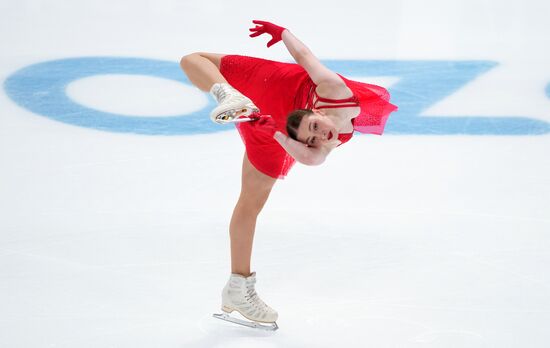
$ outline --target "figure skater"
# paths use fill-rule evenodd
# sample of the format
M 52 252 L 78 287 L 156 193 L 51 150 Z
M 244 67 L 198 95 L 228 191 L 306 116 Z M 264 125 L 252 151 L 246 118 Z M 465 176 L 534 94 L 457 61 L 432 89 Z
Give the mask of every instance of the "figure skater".
M 231 276 L 222 292 L 222 310 L 226 313 L 237 311 L 252 322 L 239 320 L 225 314 L 219 315 L 223 319 L 254 327 L 276 330 L 278 313 L 263 302 L 255 291 L 256 273 L 250 271 L 250 265 L 254 233 L 257 219 L 277 179 L 283 179 L 296 161 L 309 165 L 320 165 L 333 149 L 350 140 L 354 130 L 364 133 L 382 134 L 387 118 L 397 107 L 389 102 L 389 93 L 382 87 L 350 80 L 330 70 L 321 63 L 308 48 L 287 29 L 268 22 L 254 20 L 255 27 L 251 28 L 250 38 L 266 33 L 272 36 L 267 48 L 282 40 L 297 64 L 286 63 L 244 56 L 207 53 L 194 53 L 184 56 L 179 64 L 192 83 L 202 91 L 210 92 L 219 104 L 211 113 L 210 118 L 216 123 L 235 123 L 245 145 L 245 152 L 242 167 L 241 192 L 229 225 L 231 250 Z

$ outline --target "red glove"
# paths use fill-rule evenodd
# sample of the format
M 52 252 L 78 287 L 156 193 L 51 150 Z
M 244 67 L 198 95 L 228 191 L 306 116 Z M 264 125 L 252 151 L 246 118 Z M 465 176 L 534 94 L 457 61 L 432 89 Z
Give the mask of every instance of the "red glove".
M 255 120 L 250 122 L 251 126 L 254 127 L 257 132 L 261 132 L 269 136 L 269 137 L 273 137 L 275 133 L 278 129 L 277 130 L 277 125 L 275 121 L 271 116 L 272 115 L 256 115 L 254 116 Z
M 272 38 L 267 44 L 268 48 L 278 42 L 282 40 L 282 32 L 286 29 L 269 22 L 256 20 L 252 20 L 255 25 L 256 23 L 256 27 L 248 29 L 253 33 L 248 36 L 255 37 L 260 35 L 266 33 L 272 36 Z

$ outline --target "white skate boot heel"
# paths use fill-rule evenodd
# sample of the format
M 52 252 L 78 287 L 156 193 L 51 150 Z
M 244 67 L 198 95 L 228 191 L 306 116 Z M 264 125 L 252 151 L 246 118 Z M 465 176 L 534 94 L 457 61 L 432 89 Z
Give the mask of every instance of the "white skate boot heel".
M 210 112 L 210 117 L 213 122 L 221 124 L 245 122 L 252 121 L 257 119 L 251 116 L 260 112 L 259 108 L 256 107 L 252 101 L 227 83 L 215 83 L 210 90 L 211 95 L 215 98 L 219 105 Z
M 238 274 L 232 274 L 222 293 L 222 314 L 214 314 L 214 317 L 248 327 L 271 331 L 279 329 L 276 323 L 278 317 L 278 313 L 267 305 L 260 299 L 255 290 L 256 275 L 254 271 L 248 278 Z M 237 318 L 228 314 L 236 311 L 250 321 Z

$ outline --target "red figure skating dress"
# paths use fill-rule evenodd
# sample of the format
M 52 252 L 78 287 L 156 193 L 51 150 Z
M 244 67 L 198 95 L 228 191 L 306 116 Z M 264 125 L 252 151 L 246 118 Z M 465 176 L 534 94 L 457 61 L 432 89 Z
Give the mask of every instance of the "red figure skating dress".
M 226 55 L 221 60 L 220 71 L 227 81 L 231 85 L 253 101 L 263 114 L 271 115 L 277 123 L 277 129 L 286 135 L 286 119 L 288 114 L 295 109 L 328 108 L 352 106 L 360 106 L 360 112 L 352 121 L 354 129 L 362 133 L 382 134 L 389 114 L 398 108 L 389 102 L 389 94 L 385 88 L 378 86 L 354 81 L 341 77 L 348 87 L 353 91 L 353 97 L 337 100 L 317 97 L 315 90 L 315 85 L 305 70 L 298 64 L 279 62 L 257 58 L 235 55 Z M 287 174 L 295 161 L 276 140 L 263 132 L 259 132 L 248 122 L 235 124 L 245 145 L 247 156 L 252 165 L 261 172 L 273 178 L 283 179 Z M 349 141 L 354 133 L 340 133 L 338 139 L 343 143 Z M 331 103 L 332 105 L 315 106 L 319 102 Z

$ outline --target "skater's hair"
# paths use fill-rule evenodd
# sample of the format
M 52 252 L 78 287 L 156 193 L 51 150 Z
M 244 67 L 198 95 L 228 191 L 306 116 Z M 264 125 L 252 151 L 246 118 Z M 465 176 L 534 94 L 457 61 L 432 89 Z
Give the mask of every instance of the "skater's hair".
M 287 119 L 286 129 L 289 136 L 291 138 L 298 141 L 297 136 L 298 129 L 304 116 L 314 113 L 311 109 L 298 109 L 293 111 L 288 114 Z

